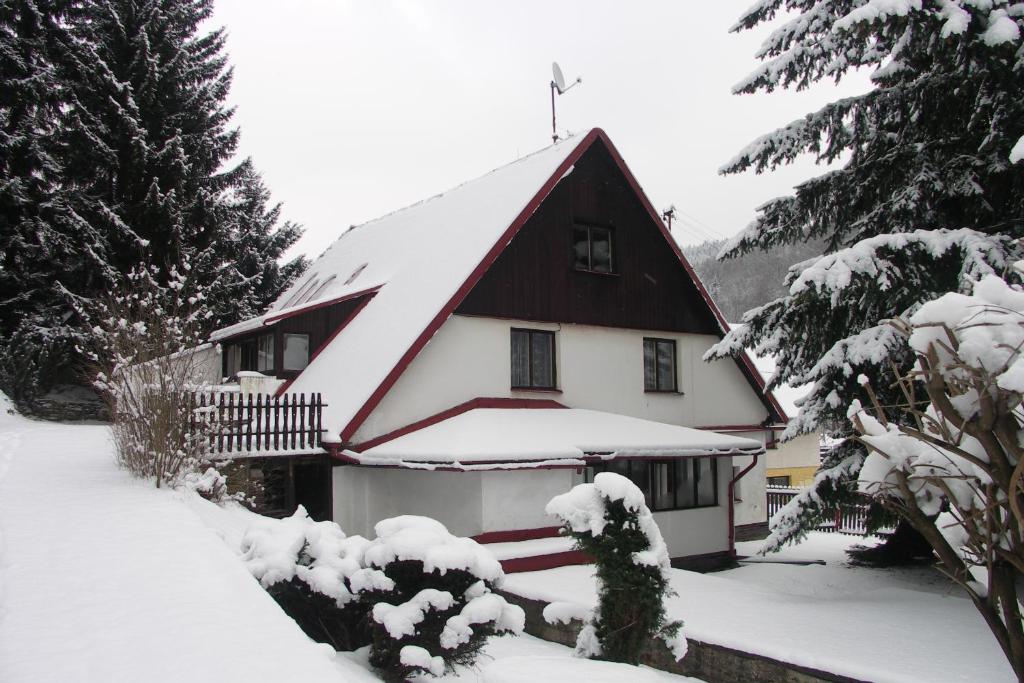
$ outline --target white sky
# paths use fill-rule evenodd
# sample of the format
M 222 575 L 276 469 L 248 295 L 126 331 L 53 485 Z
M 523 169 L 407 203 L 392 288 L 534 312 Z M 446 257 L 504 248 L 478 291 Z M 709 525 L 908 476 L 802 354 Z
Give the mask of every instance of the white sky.
M 768 175 L 719 176 L 716 169 L 754 138 L 801 116 L 839 95 L 865 89 L 863 77 L 838 89 L 827 84 L 806 92 L 734 96 L 729 88 L 757 66 L 753 54 L 766 32 L 731 34 L 727 31 L 751 0 L 512 1 L 458 0 L 217 0 L 214 22 L 227 27 L 229 56 L 236 73 L 231 97 L 242 132 L 241 154 L 252 155 L 276 201 L 284 202 L 284 217 L 304 225 L 307 233 L 294 249 L 315 257 L 347 228 L 442 191 L 550 143 L 550 63 L 558 60 L 569 81 L 580 75 L 584 83 L 558 99 L 558 119 L 560 132 L 604 127 L 659 211 L 673 203 L 682 215 L 672 229 L 680 243 L 691 244 L 736 233 L 753 218 L 755 207 L 818 172 L 809 161 Z

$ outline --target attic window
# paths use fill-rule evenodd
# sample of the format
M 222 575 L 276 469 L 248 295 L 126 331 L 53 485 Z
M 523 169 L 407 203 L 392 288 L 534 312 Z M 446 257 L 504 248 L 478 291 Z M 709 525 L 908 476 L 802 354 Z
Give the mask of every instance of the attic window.
M 295 303 L 300 304 L 316 299 L 332 281 L 336 279 L 336 275 L 332 275 L 328 278 L 314 290 L 311 290 Z
M 287 308 L 293 305 L 314 287 L 317 283 L 319 279 L 312 277 L 304 284 L 287 300 L 283 303 L 282 308 Z
M 574 267 L 578 270 L 608 274 L 614 272 L 613 263 L 613 244 L 612 231 L 608 228 L 593 226 L 582 226 L 578 225 L 573 228 L 573 247 Z
M 368 263 L 364 263 L 357 267 L 344 283 L 344 285 L 351 284 L 363 271 L 367 267 Z

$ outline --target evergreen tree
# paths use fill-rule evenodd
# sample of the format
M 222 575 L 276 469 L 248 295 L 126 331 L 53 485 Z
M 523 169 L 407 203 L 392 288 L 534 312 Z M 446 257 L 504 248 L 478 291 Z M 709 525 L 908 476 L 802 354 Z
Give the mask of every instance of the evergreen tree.
M 280 225 L 281 203 L 270 205 L 270 193 L 259 174 L 249 162 L 244 162 L 238 185 L 230 200 L 230 249 L 222 260 L 233 270 L 227 281 L 231 282 L 232 295 L 229 299 L 215 302 L 215 315 L 220 319 L 244 319 L 261 314 L 268 304 L 279 296 L 308 266 L 308 260 L 303 256 L 296 257 L 282 265 L 278 261 L 286 250 L 298 240 L 302 233 L 302 227 L 287 221 Z
M 908 370 L 912 358 L 885 319 L 912 314 L 922 303 L 949 291 L 969 291 L 972 280 L 989 273 L 1003 273 L 1022 252 L 1017 240 L 1024 232 L 1024 168 L 1010 159 L 1024 132 L 1024 53 L 1021 49 L 1022 11 L 1006 0 L 987 3 L 856 0 L 761 0 L 745 13 L 732 30 L 746 30 L 773 20 L 781 12 L 788 13 L 757 53 L 763 64 L 735 88 L 736 93 L 770 92 L 782 86 L 803 89 L 822 79 L 839 80 L 852 69 L 872 69 L 873 90 L 861 95 L 838 100 L 753 142 L 720 170 L 724 173 L 771 170 L 807 153 L 826 163 L 847 159 L 842 167 L 802 183 L 793 195 L 765 203 L 752 223 L 723 249 L 723 258 L 813 239 L 825 240 L 825 255 L 793 266 L 786 277 L 788 293 L 744 315 L 745 327 L 730 333 L 708 356 L 721 357 L 748 348 L 777 357 L 776 383 L 815 385 L 784 437 L 823 428 L 841 436 L 849 433 L 845 409 L 858 392 L 858 375 L 868 376 L 885 405 L 904 400 L 884 377 Z M 820 521 L 822 509 L 852 494 L 851 480 L 863 465 L 864 448 L 849 442 L 825 459 L 811 491 L 796 498 L 778 517 L 766 550 L 798 539 Z
M 62 168 L 53 151 L 63 91 L 52 57 L 54 47 L 75 9 L 75 2 L 43 0 L 0 0 L 0 195 L 0 387 L 23 408 L 54 378 L 59 377 L 70 361 L 69 343 L 76 335 L 68 320 L 68 308 L 54 275 L 78 270 L 78 245 L 89 242 L 88 227 L 67 209 L 62 190 Z
M 280 206 L 268 208 L 269 194 L 248 160 L 232 164 L 240 132 L 229 124 L 233 110 L 225 104 L 232 76 L 224 51 L 224 32 L 199 30 L 212 13 L 212 0 L 0 0 L 0 215 L 0 387 L 22 399 L 56 381 L 80 380 L 81 319 L 74 313 L 102 294 L 116 289 L 139 262 L 165 274 L 194 266 L 193 279 L 209 296 L 212 315 L 205 327 L 231 323 L 260 311 L 306 266 L 303 258 L 279 267 L 277 260 L 302 232 L 292 222 L 278 226 Z

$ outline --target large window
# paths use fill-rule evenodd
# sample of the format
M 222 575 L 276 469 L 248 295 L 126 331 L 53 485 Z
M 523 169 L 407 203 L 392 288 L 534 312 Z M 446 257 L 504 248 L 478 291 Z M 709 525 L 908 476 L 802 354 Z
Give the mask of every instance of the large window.
M 540 330 L 519 329 L 513 328 L 511 332 L 511 388 L 555 389 L 555 332 Z
M 299 334 L 285 333 L 283 336 L 283 371 L 300 371 L 308 365 L 309 361 L 309 335 L 305 334 Z
M 614 273 L 613 262 L 613 237 L 611 229 L 593 226 L 574 226 L 573 231 L 573 243 L 574 265 L 577 270 L 581 270 L 599 273 Z
M 261 372 L 273 372 L 275 364 L 274 359 L 274 334 L 268 334 L 259 337 L 257 341 L 257 354 L 256 371 Z
M 585 478 L 590 483 L 596 473 L 606 471 L 614 472 L 625 476 L 635 483 L 644 493 L 645 501 L 649 508 L 656 511 L 714 506 L 718 504 L 718 482 L 716 461 L 711 456 L 676 460 L 614 460 L 604 463 L 599 463 L 586 467 Z
M 676 355 L 676 342 L 672 340 L 651 338 L 644 338 L 643 342 L 644 360 L 644 391 L 654 391 L 673 392 L 677 391 Z

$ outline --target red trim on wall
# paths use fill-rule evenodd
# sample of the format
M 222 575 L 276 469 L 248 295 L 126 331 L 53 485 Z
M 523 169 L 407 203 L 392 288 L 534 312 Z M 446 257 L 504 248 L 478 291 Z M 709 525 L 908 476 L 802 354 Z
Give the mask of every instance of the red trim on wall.
M 487 253 L 471 274 L 422 332 L 369 398 L 341 431 L 342 441 L 349 440 L 361 424 L 365 421 L 408 366 L 451 314 L 468 294 L 546 197 L 562 179 L 569 168 L 576 163 L 589 146 L 598 138 L 607 139 L 602 130 L 595 128 L 580 141 L 569 155 L 565 158 Z
M 499 561 L 505 573 L 514 573 L 536 571 L 571 565 L 589 564 L 595 561 L 592 557 L 580 551 L 574 550 L 550 554 L 519 558 L 511 558 Z
M 291 385 L 309 366 L 315 359 L 365 307 L 375 295 L 379 287 L 364 292 L 365 297 L 339 326 L 316 348 L 310 356 L 309 362 L 306 367 L 292 378 L 288 379 L 278 387 L 275 396 L 282 396 Z M 343 298 L 343 300 L 350 300 L 355 297 L 353 296 Z M 332 303 L 339 303 L 338 300 Z
M 425 428 L 477 408 L 537 409 L 567 408 L 563 404 L 546 399 L 508 398 L 492 398 L 478 397 L 405 426 L 355 445 L 350 446 L 352 450 L 363 451 L 405 435 Z
M 545 538 L 558 537 L 560 534 L 560 527 L 558 526 L 486 532 L 470 537 L 475 541 L 482 544 L 496 543 L 515 542 Z

